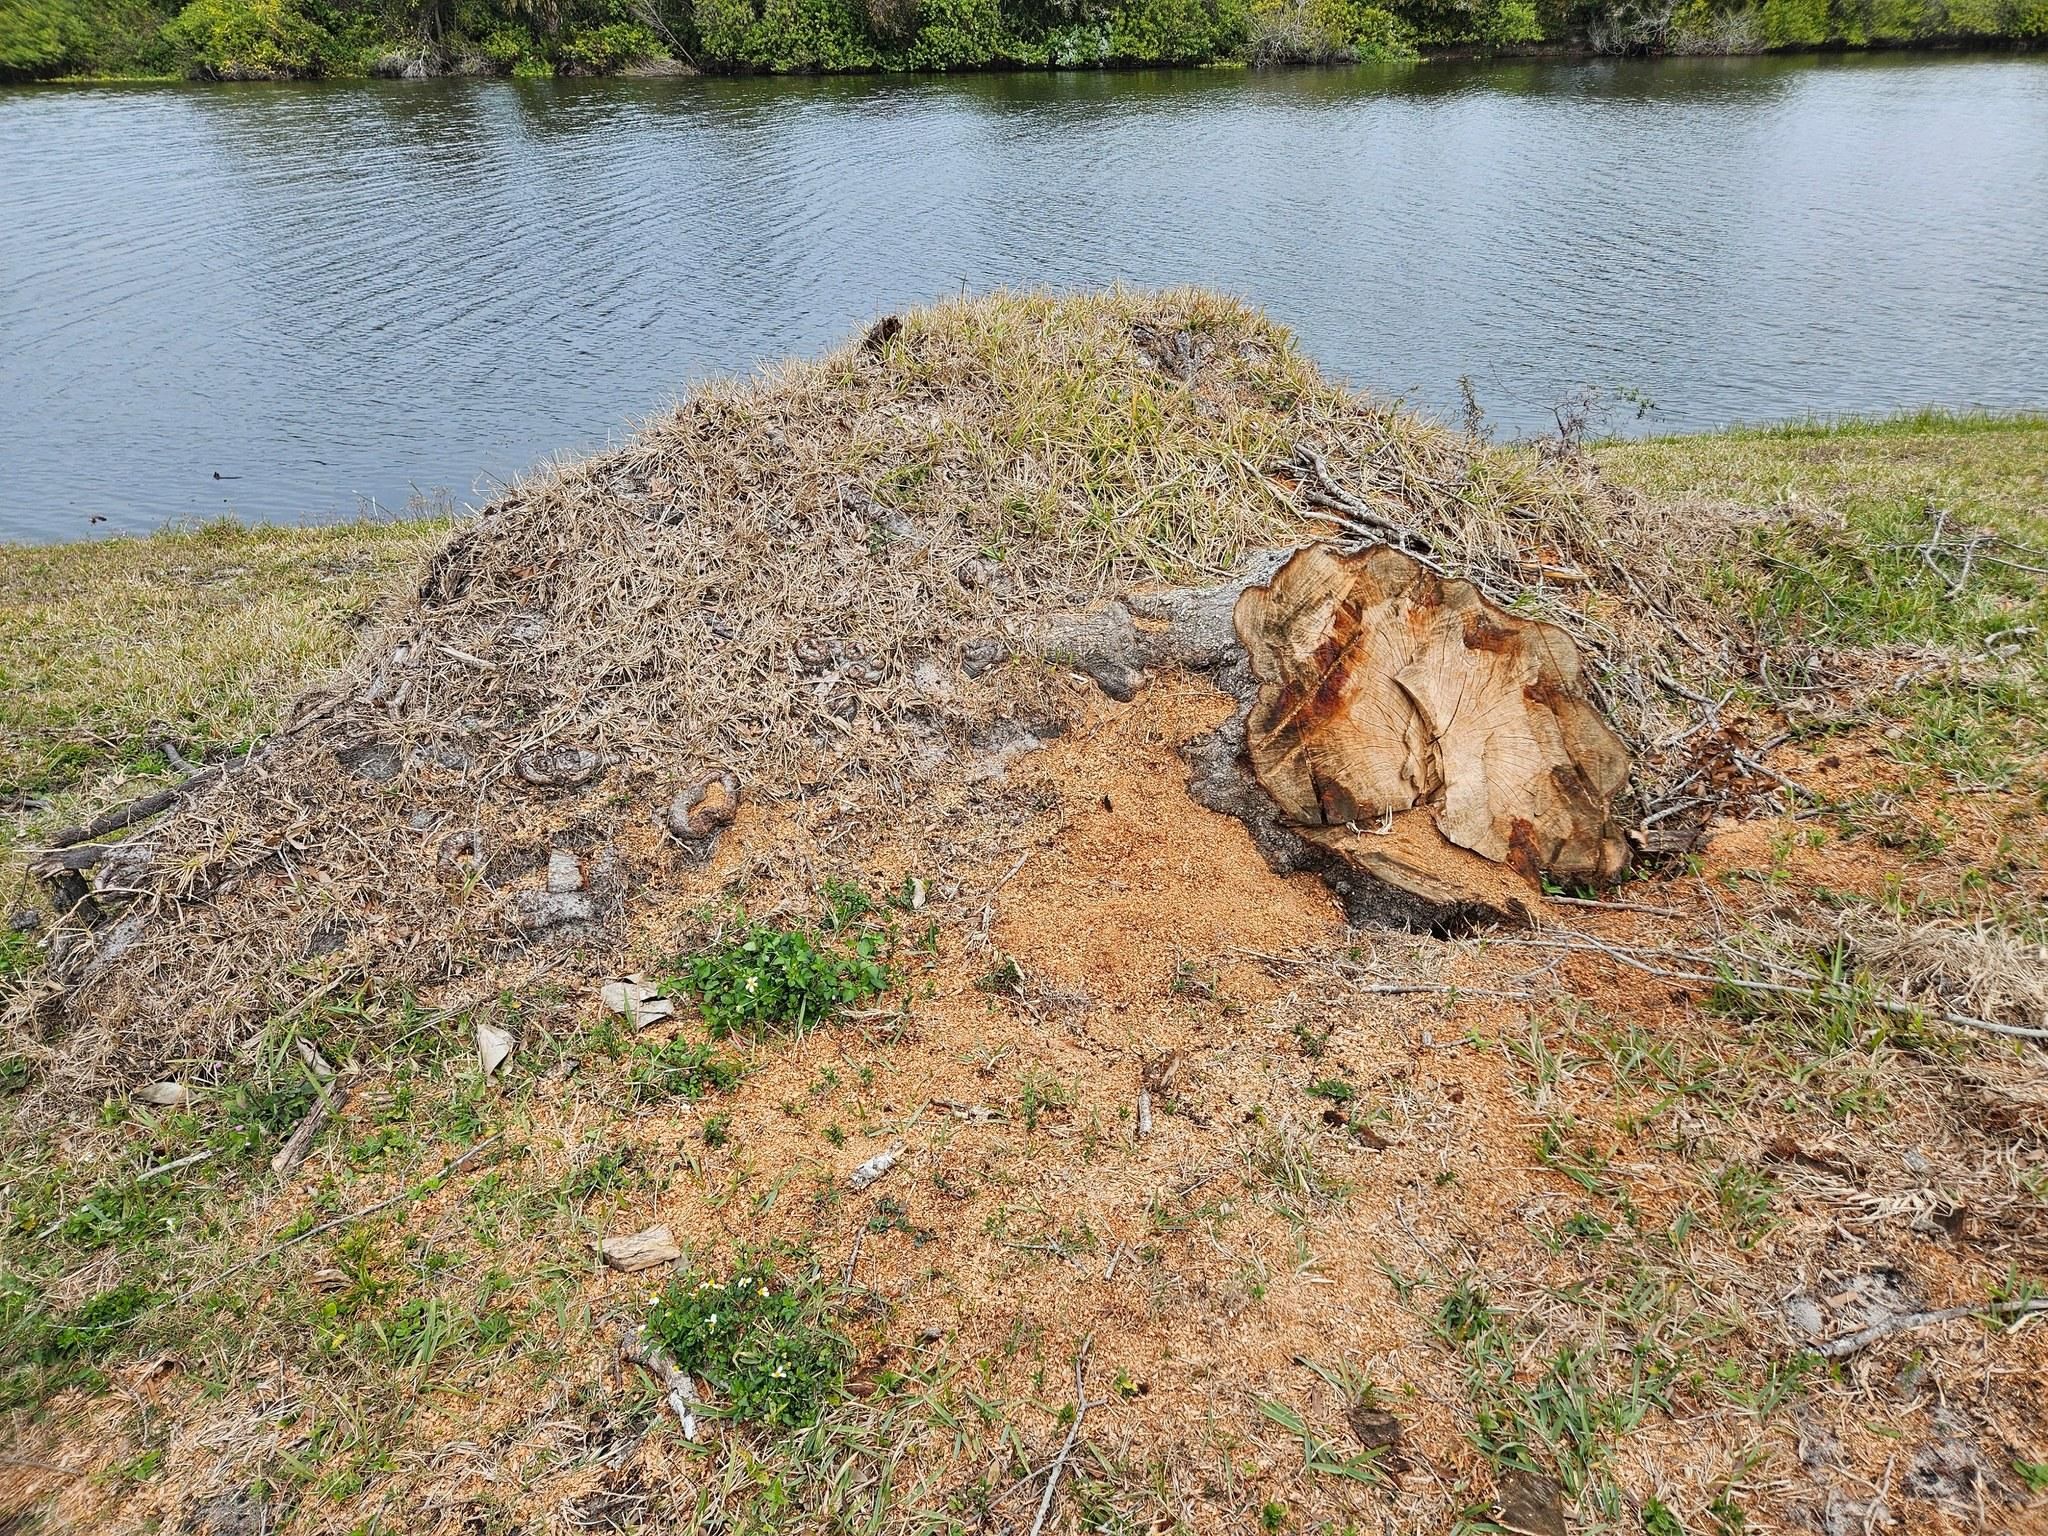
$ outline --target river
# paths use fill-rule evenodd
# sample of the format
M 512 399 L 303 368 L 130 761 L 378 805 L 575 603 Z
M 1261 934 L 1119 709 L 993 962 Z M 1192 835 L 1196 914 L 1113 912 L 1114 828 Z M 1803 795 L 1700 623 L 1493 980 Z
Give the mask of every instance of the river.
M 1499 431 L 1536 431 L 1579 385 L 1607 391 L 1611 431 L 1669 430 L 1930 404 L 2048 406 L 2048 56 L 1870 56 L 1823 59 L 1455 64 L 1391 68 L 832 79 L 356 82 L 278 86 L 25 87 L 0 90 L 0 539 L 49 540 L 221 514 L 296 521 L 402 511 L 410 501 L 469 503 L 547 454 L 596 447 L 704 376 L 828 347 L 883 311 L 968 287 L 1204 282 L 1260 301 L 1337 377 L 1455 414 L 1462 374 Z

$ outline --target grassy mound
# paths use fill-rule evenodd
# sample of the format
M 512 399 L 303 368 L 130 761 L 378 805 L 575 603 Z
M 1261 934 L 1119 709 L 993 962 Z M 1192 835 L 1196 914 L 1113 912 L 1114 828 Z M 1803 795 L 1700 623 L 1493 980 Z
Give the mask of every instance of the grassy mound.
M 73 1095 L 244 1056 L 313 998 L 354 987 L 509 986 L 530 967 L 533 947 L 571 942 L 628 970 L 652 890 L 704 900 L 716 894 L 662 834 L 667 809 L 709 778 L 733 781 L 756 810 L 877 830 L 926 803 L 986 824 L 970 805 L 990 752 L 1062 717 L 1066 676 L 1026 654 L 1032 626 L 1144 583 L 1213 581 L 1251 548 L 1310 536 L 1329 522 L 1300 466 L 1344 483 L 1502 601 L 1565 625 L 1597 657 L 1611 712 L 1644 745 L 1679 718 L 1648 678 L 1731 654 L 1701 589 L 1729 525 L 1669 519 L 1605 493 L 1581 463 L 1497 453 L 1323 381 L 1282 331 L 1238 303 L 1189 292 L 1092 298 L 1005 296 L 942 306 L 819 362 L 700 392 L 617 451 L 535 476 L 455 530 L 428 562 L 415 595 L 378 625 L 336 677 L 299 701 L 256 757 L 107 861 L 95 876 L 109 920 L 68 955 L 67 1025 L 22 1042 Z M 554 854 L 572 858 L 573 892 L 541 888 Z
M 1939 419 L 1594 447 L 1481 444 L 1326 384 L 1256 312 L 1203 294 L 991 298 L 904 317 L 900 332 L 748 385 L 711 388 L 604 458 L 543 473 L 456 530 L 232 531 L 7 555 L 0 594 L 14 890 L 28 849 L 197 760 L 235 764 L 225 781 L 136 832 L 93 898 L 103 918 L 8 931 L 0 961 L 10 1037 L 0 1069 L 0 1521 L 109 1531 L 699 1530 L 1044 1531 L 1485 1530 L 1565 1511 L 1589 1531 L 2029 1527 L 2047 1490 L 2048 1109 L 2039 1075 L 2048 892 L 2040 515 L 2048 422 Z M 1542 929 L 1453 941 L 1351 931 L 1322 885 L 1272 873 L 1239 825 L 1190 801 L 1182 752 L 1232 707 L 1205 677 L 1166 672 L 1121 705 L 1027 643 L 1039 623 L 1140 584 L 1204 584 L 1253 546 L 1316 533 L 1334 482 L 1514 606 L 1572 628 L 1639 759 L 1636 795 L 1698 833 L 1605 901 L 1551 900 Z M 676 1265 L 626 1272 L 602 1255 L 632 1236 Z M 310 683 L 276 732 L 263 707 Z

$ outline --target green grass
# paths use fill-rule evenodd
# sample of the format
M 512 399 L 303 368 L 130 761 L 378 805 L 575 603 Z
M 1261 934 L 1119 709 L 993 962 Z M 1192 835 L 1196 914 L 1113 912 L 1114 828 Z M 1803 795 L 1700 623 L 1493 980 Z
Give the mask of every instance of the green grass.
M 682 973 L 664 984 L 664 992 L 694 998 L 715 1039 L 731 1034 L 799 1033 L 884 992 L 892 982 L 883 956 L 888 936 L 876 930 L 849 935 L 846 930 L 869 909 L 849 902 L 843 888 L 832 893 L 828 932 L 742 919 L 737 934 L 690 958 Z
M 271 730 L 289 700 L 347 654 L 377 601 L 390 595 L 446 525 L 437 522 L 355 523 L 313 529 L 247 528 L 225 521 L 151 536 L 48 546 L 0 545 L 0 812 L 0 852 L 35 831 L 178 777 L 164 746 L 195 762 L 241 749 Z
M 1873 689 L 1864 722 L 1898 727 L 1890 748 L 1902 762 L 1970 781 L 2003 785 L 2030 771 L 2047 745 L 2048 582 L 2017 565 L 2048 565 L 2034 550 L 2048 549 L 2048 415 L 1999 416 L 1925 411 L 1892 418 L 1797 424 L 1598 446 L 1595 458 L 1610 481 L 1649 497 L 1740 510 L 1755 518 L 1742 565 L 1722 572 L 1719 594 L 1754 623 L 1767 643 L 1792 650 L 1886 645 L 1924 648 L 1969 664 L 1960 672 L 1941 672 L 1892 692 Z M 1964 571 L 1960 542 L 1973 529 L 1995 534 L 2012 544 L 1983 548 Z M 1787 698 L 1829 678 L 1824 666 L 1814 674 L 1776 677 Z M 1948 516 L 1944 545 L 1922 558 L 1943 511 Z M 2007 658 L 1986 656 L 1994 639 Z
M 673 1280 L 650 1309 L 648 1327 L 680 1368 L 709 1382 L 718 1395 L 712 1409 L 722 1417 L 780 1428 L 810 1424 L 841 1390 L 852 1351 L 847 1339 L 830 1322 L 830 1293 L 818 1272 L 797 1260 L 787 1273 L 771 1257 L 757 1256 L 743 1261 L 721 1280 L 697 1274 Z

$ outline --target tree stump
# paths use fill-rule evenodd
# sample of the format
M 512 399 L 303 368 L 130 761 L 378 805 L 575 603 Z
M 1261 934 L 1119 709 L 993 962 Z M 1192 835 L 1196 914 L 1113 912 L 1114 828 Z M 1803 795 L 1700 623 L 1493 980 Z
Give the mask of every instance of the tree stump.
M 1246 587 L 1233 617 L 1258 689 L 1245 729 L 1252 772 L 1291 824 L 1305 828 L 1363 827 L 1424 807 L 1445 839 L 1534 881 L 1541 875 L 1605 883 L 1626 869 L 1628 846 L 1610 814 L 1611 801 L 1628 781 L 1630 753 L 1585 697 L 1576 650 L 1563 631 L 1498 610 L 1467 581 L 1447 579 L 1386 545 L 1351 554 L 1313 545 L 1293 555 L 1266 584 Z

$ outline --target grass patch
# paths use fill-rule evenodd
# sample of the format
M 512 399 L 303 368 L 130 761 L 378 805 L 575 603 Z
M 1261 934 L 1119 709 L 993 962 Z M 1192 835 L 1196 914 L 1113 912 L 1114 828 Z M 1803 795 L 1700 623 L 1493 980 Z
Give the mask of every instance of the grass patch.
M 221 521 L 151 536 L 52 546 L 0 546 L 0 802 L 32 796 L 50 801 L 52 818 L 142 790 L 138 782 L 177 776 L 164 745 L 193 761 L 241 748 L 273 727 L 281 705 L 348 654 L 363 618 L 446 529 L 443 522 L 353 523 L 314 529 L 252 527 Z
M 715 1039 L 737 1032 L 755 1035 L 799 1033 L 885 991 L 892 982 L 884 959 L 887 936 L 875 931 L 844 935 L 845 926 L 854 919 L 836 902 L 833 922 L 838 938 L 799 927 L 743 920 L 738 934 L 693 957 L 682 975 L 664 984 L 664 992 L 694 998 Z
M 708 1381 L 717 1393 L 716 1411 L 723 1417 L 779 1428 L 810 1424 L 841 1390 L 852 1352 L 850 1342 L 828 1322 L 828 1291 L 815 1269 L 784 1275 L 769 1257 L 745 1259 L 724 1279 L 675 1279 L 656 1301 L 649 1315 L 649 1328 L 679 1367 Z

